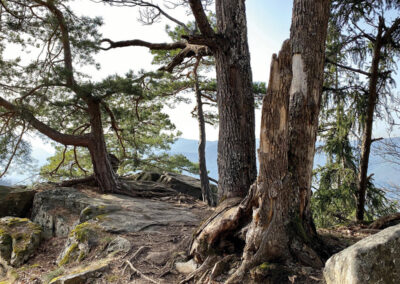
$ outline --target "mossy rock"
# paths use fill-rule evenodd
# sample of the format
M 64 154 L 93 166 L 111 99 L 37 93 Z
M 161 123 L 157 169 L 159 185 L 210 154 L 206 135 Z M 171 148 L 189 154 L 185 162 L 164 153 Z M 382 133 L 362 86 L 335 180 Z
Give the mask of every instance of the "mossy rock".
M 106 214 L 114 212 L 123 209 L 119 206 L 115 205 L 90 205 L 83 209 L 80 214 L 80 222 L 85 222 L 91 219 L 97 218 L 98 219 L 105 218 Z
M 58 284 L 87 283 L 91 283 L 95 282 L 95 279 L 101 277 L 105 271 L 107 271 L 109 268 L 110 259 L 105 259 L 92 263 L 87 266 L 80 266 L 75 268 L 68 272 L 63 275 L 55 277 L 48 282 L 51 284 Z
M 12 266 L 18 267 L 25 263 L 33 254 L 39 245 L 42 231 L 40 226 L 25 218 L 11 217 L 5 217 L 0 219 L 0 258 Z
M 64 249 L 59 256 L 57 261 L 59 266 L 62 266 L 71 263 L 76 262 L 80 262 L 86 258 L 91 251 L 100 246 L 104 248 L 106 247 L 112 238 L 107 238 L 110 234 L 102 230 L 100 226 L 96 224 L 95 220 L 90 220 L 90 221 L 82 223 L 78 225 L 70 232 L 66 245 Z

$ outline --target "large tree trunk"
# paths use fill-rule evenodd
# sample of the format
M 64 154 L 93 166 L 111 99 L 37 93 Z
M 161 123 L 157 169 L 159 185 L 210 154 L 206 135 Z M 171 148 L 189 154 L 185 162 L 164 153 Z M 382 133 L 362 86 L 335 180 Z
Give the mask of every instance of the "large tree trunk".
M 219 46 L 214 49 L 216 67 L 218 90 L 217 98 L 219 114 L 218 168 L 219 178 L 219 200 L 231 197 L 244 197 L 247 193 L 250 186 L 254 181 L 257 175 L 255 149 L 254 120 L 254 98 L 252 92 L 252 76 L 250 62 L 250 57 L 247 39 L 247 34 L 245 2 L 241 0 L 216 0 L 216 10 L 218 31 L 224 38 Z
M 229 278 L 228 283 L 240 283 L 248 269 L 263 262 L 300 262 L 307 265 L 321 267 L 323 263 L 320 256 L 320 243 L 311 217 L 310 206 L 312 170 L 321 94 L 322 90 L 325 43 L 329 16 L 330 0 L 294 0 L 291 39 L 285 42 L 278 57 L 273 57 L 267 95 L 263 101 L 259 156 L 260 164 L 260 172 L 256 182 L 245 199 L 235 206 L 235 200 L 227 201 L 218 207 L 215 214 L 198 230 L 191 246 L 191 253 L 198 260 L 203 261 L 211 251 L 220 251 L 222 243 L 229 243 L 229 237 L 234 236 L 243 228 L 247 228 L 246 238 L 241 267 Z
M 102 192 L 114 192 L 118 191 L 119 187 L 119 183 L 109 160 L 109 156 L 107 150 L 102 125 L 100 107 L 100 102 L 90 101 L 88 103 L 88 108 L 90 116 L 91 132 L 91 136 L 90 141 L 88 147 L 90 153 L 93 166 L 94 176 L 97 182 L 99 187 Z
M 206 145 L 206 135 L 204 114 L 203 110 L 203 106 L 199 84 L 197 73 L 197 69 L 194 73 L 195 77 L 195 88 L 197 107 L 197 116 L 199 127 L 199 144 L 198 149 L 200 177 L 202 196 L 203 201 L 208 203 L 209 206 L 214 205 L 214 201 L 212 195 L 207 171 L 205 151 Z
M 360 222 L 364 221 L 365 202 L 365 198 L 368 182 L 368 169 L 370 152 L 372 141 L 372 132 L 375 108 L 377 103 L 377 88 L 379 73 L 379 66 L 382 43 L 381 44 L 382 36 L 382 24 L 381 21 L 378 28 L 378 32 L 374 46 L 373 55 L 369 81 L 368 100 L 365 120 L 363 124 L 362 143 L 361 148 L 359 170 L 358 176 L 357 193 L 356 220 Z
M 316 235 L 315 227 L 313 223 L 310 209 L 312 173 L 315 150 L 315 143 L 317 135 L 319 113 L 323 82 L 323 71 L 325 59 L 325 45 L 330 9 L 330 0 L 294 0 L 291 30 L 292 62 L 292 67 L 293 77 L 290 90 L 289 125 L 289 170 L 292 175 L 294 189 L 300 193 L 300 200 L 299 217 L 307 234 L 312 235 Z

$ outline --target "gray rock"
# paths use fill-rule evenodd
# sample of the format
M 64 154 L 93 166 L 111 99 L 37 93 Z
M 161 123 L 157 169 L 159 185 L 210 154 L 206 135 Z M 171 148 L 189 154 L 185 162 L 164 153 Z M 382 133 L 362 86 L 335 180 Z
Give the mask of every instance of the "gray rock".
M 200 200 L 202 199 L 201 189 L 201 185 L 200 180 L 187 176 L 174 173 L 165 173 L 160 177 L 159 182 L 167 185 L 177 191 L 194 197 Z
M 118 236 L 109 243 L 106 251 L 107 251 L 108 254 L 122 252 L 127 253 L 132 247 L 130 241 L 122 237 Z
M 173 189 L 178 192 L 192 196 L 200 200 L 202 199 L 201 188 L 201 184 L 200 180 L 192 177 L 180 174 L 174 173 L 170 173 L 166 172 L 161 174 L 154 172 L 141 172 L 136 175 L 134 179 L 137 181 L 148 182 L 154 182 L 158 184 L 162 184 L 168 187 Z M 214 184 L 210 184 L 211 189 L 213 193 L 215 202 L 216 204 L 217 198 L 217 188 Z
M 89 196 L 73 188 L 58 188 L 39 193 L 35 195 L 32 219 L 43 227 L 49 236 L 66 236 L 81 222 L 91 220 L 95 221 L 103 230 L 112 233 L 128 233 L 142 231 L 146 230 L 151 231 L 155 228 L 161 226 L 198 222 L 200 221 L 198 217 L 182 208 L 178 208 L 168 203 L 160 201 L 113 194 L 101 195 L 94 197 Z
M 355 284 L 380 283 L 384 284 L 395 283 L 399 283 L 400 279 L 400 225 L 396 225 L 388 228 L 374 235 L 368 237 L 362 240 L 342 251 L 332 256 L 326 263 L 324 270 L 324 276 L 327 284 L 341 283 L 342 284 Z
M 50 282 L 50 284 L 78 284 L 93 283 L 95 278 L 99 278 L 105 271 L 109 269 L 109 265 L 106 261 L 105 263 L 94 264 L 84 268 L 80 269 L 79 272 L 69 274 L 64 276 L 58 277 Z
M 186 262 L 179 262 L 175 263 L 175 267 L 178 272 L 184 274 L 189 274 L 195 271 L 198 267 L 197 263 L 192 259 Z
M 32 207 L 33 199 L 34 199 L 35 191 L 28 189 L 24 187 L 16 187 L 0 186 L 0 218 L 6 216 L 23 217 L 27 217 Z
M 14 267 L 18 267 L 25 263 L 33 254 L 39 246 L 42 231 L 39 225 L 36 224 L 25 218 L 11 217 L 5 217 L 0 219 L 0 260 L 4 261 Z
M 54 236 L 59 237 L 66 237 L 71 230 L 78 224 L 81 211 L 89 206 L 98 206 L 105 205 L 104 202 L 94 199 L 79 191 L 73 188 L 63 188 L 61 187 L 50 190 L 43 191 L 36 194 L 33 203 L 32 220 L 42 226 L 44 230 L 44 237 L 49 238 Z
M 78 225 L 70 232 L 65 246 L 63 250 L 59 256 L 57 260 L 58 265 L 60 266 L 74 262 L 80 262 L 88 256 L 91 250 L 97 246 L 102 243 L 107 245 L 108 239 L 105 234 L 99 226 L 92 220 L 88 221 L 90 222 L 85 222 Z

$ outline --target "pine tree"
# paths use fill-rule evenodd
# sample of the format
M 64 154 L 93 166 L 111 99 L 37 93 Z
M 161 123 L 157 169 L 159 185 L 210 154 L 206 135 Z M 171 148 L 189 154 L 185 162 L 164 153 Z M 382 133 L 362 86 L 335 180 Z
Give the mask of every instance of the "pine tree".
M 157 160 L 157 156 L 149 153 L 149 149 L 158 147 L 162 149 L 168 147 L 166 143 L 173 141 L 174 135 L 170 134 L 175 129 L 166 116 L 161 112 L 162 101 L 155 102 L 155 94 L 148 90 L 156 87 L 156 81 L 147 74 L 135 75 L 132 71 L 124 76 L 113 75 L 99 82 L 93 82 L 90 77 L 79 72 L 79 66 L 98 66 L 92 56 L 99 50 L 98 46 L 101 38 L 98 29 L 102 23 L 100 18 L 77 17 L 67 6 L 67 1 L 20 0 L 11 2 L 1 2 L 1 63 L 0 83 L 3 89 L 0 99 L 1 133 L 6 130 L 14 134 L 36 131 L 65 146 L 87 148 L 86 156 L 90 158 L 95 179 L 102 192 L 117 192 L 129 194 L 129 190 L 117 178 L 110 160 L 110 154 L 115 154 L 122 158 L 123 165 L 130 171 L 137 169 L 137 164 L 142 157 L 155 167 L 155 162 L 150 162 L 152 157 Z M 4 58 L 3 53 L 6 44 L 21 50 L 21 58 Z M 90 170 L 76 162 L 75 166 L 83 173 Z M 6 153 L 4 147 L 0 152 Z M 160 124 L 154 125 L 155 120 Z
M 359 162 L 357 170 L 357 202 L 356 217 L 359 222 L 364 219 L 365 204 L 367 189 L 371 181 L 368 175 L 368 168 L 371 145 L 374 141 L 372 137 L 372 129 L 375 118 L 385 106 L 388 99 L 392 96 L 391 89 L 393 82 L 391 75 L 396 65 L 393 59 L 399 56 L 400 17 L 390 15 L 398 13 L 400 6 L 397 1 L 334 1 L 333 6 L 333 25 L 341 27 L 340 41 L 341 51 L 345 56 L 345 61 L 341 63 L 332 58 L 328 58 L 328 62 L 335 65 L 340 69 L 356 74 L 361 78 L 356 82 L 352 82 L 351 88 L 356 85 L 359 92 L 356 105 L 359 112 L 357 118 L 361 132 L 361 142 Z

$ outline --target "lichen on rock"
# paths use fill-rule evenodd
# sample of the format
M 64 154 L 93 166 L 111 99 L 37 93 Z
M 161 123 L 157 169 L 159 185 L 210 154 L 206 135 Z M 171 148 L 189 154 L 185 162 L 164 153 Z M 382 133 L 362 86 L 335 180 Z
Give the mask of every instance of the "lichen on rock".
M 15 267 L 19 267 L 31 257 L 39 245 L 42 231 L 40 226 L 25 218 L 11 217 L 5 217 L 0 219 L 0 259 Z

